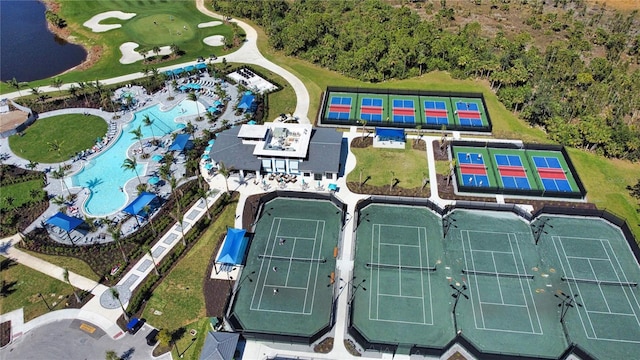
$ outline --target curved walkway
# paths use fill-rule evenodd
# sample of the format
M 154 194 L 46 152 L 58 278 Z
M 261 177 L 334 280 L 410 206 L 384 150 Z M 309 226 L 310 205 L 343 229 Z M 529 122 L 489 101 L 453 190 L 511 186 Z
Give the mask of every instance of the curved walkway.
M 212 62 L 217 63 L 221 63 L 224 57 L 229 62 L 252 64 L 260 66 L 276 73 L 290 83 L 296 95 L 296 107 L 293 115 L 298 118 L 300 123 L 310 123 L 308 116 L 310 101 L 309 93 L 303 83 L 298 78 L 288 71 L 276 64 L 266 59 L 260 52 L 257 46 L 258 35 L 255 29 L 246 23 L 238 20 L 231 20 L 246 32 L 246 40 L 242 46 L 236 51 L 223 57 L 220 57 Z M 138 79 L 146 76 L 143 72 L 138 72 L 107 79 L 99 80 L 101 83 L 109 85 Z M 204 14 L 216 19 L 224 19 L 221 15 L 215 13 L 206 8 L 204 0 L 196 0 L 197 9 Z M 72 83 L 61 85 L 60 89 L 49 86 L 43 86 L 38 88 L 43 92 L 50 92 L 62 90 L 68 90 Z M 160 68 L 157 70 L 162 72 L 180 67 L 197 64 L 196 60 Z M 9 93 L 0 95 L 0 97 L 11 99 L 22 96 L 20 91 Z

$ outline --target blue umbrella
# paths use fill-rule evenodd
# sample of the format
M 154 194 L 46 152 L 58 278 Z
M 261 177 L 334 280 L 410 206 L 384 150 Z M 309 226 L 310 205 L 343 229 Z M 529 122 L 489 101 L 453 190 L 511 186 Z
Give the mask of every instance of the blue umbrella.
M 212 148 L 212 146 L 210 145 L 205 148 L 205 152 L 209 152 Z
M 153 161 L 160 162 L 163 158 L 163 156 L 159 154 L 155 154 L 157 155 L 153 155 L 152 158 Z
M 186 124 L 182 123 L 178 124 L 177 127 L 178 129 L 182 129 L 186 128 Z
M 208 142 L 209 145 L 213 145 L 215 142 L 215 140 L 214 139 L 210 139 Z
M 256 121 L 252 120 L 248 122 L 248 125 L 255 125 L 258 123 Z
M 150 178 L 149 177 L 148 183 L 152 185 L 155 185 L 159 183 L 160 182 L 160 178 L 155 176 Z
M 207 170 L 211 170 L 209 169 L 213 168 L 213 165 L 214 164 L 208 163 L 204 165 L 204 168 Z
M 202 159 L 208 160 L 209 158 L 210 160 L 210 156 L 208 154 L 204 154 L 203 156 L 202 154 Z

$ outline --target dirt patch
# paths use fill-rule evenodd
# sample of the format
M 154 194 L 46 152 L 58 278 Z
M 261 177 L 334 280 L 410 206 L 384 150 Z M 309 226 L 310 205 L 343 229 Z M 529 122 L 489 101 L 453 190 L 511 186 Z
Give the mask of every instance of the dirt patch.
M 588 3 L 595 5 L 604 3 L 607 6 L 615 9 L 624 10 L 640 10 L 640 3 L 636 0 L 587 0 Z
M 427 183 L 424 188 L 415 188 L 407 189 L 397 186 L 392 187 L 388 186 L 374 186 L 365 184 L 361 186 L 356 182 L 347 182 L 347 186 L 351 192 L 362 194 L 382 195 L 393 196 L 418 197 L 422 197 L 426 198 L 430 196 L 430 188 Z
M 345 339 L 344 341 L 344 345 L 348 352 L 352 355 L 358 357 L 362 356 L 361 355 L 358 351 L 354 343 L 349 339 Z
M 366 137 L 362 137 L 354 138 L 351 143 L 351 147 L 356 148 L 364 148 L 369 147 L 373 145 L 373 137 L 367 136 Z
M 11 340 L 11 321 L 6 321 L 1 323 L 0 324 L 0 348 L 5 346 L 9 344 Z
M 456 352 L 446 360 L 467 360 L 467 358 L 463 356 L 460 352 Z

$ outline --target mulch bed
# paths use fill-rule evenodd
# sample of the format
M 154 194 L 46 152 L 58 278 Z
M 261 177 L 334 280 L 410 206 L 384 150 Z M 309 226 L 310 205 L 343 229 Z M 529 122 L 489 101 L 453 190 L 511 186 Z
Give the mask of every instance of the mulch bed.
M 314 347 L 314 352 L 319 353 L 328 353 L 333 349 L 334 339 L 333 337 L 328 337 L 322 341 Z
M 223 241 L 221 238 L 216 247 L 212 253 L 203 281 L 203 288 L 205 303 L 207 317 L 216 317 L 220 318 L 224 315 L 232 289 L 235 284 L 235 281 L 222 280 L 216 279 L 211 279 L 210 275 L 213 269 L 213 265 L 215 261 L 215 257 Z
M 0 347 L 3 347 L 9 344 L 11 340 L 11 320 L 0 323 Z

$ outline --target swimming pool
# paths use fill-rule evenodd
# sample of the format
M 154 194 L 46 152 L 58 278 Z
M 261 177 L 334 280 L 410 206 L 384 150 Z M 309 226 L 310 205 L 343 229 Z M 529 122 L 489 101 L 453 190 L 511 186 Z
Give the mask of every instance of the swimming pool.
M 120 135 L 111 146 L 86 164 L 82 170 L 67 179 L 67 184 L 70 178 L 70 186 L 83 187 L 89 189 L 90 193 L 82 208 L 86 214 L 92 216 L 106 216 L 121 210 L 130 200 L 126 194 L 120 190 L 129 181 L 133 179 L 137 185 L 136 172 L 126 170 L 121 167 L 126 158 L 129 147 L 139 142 L 129 132 L 140 126 L 144 137 L 150 139 L 153 135 L 160 137 L 178 129 L 178 124 L 174 118 L 197 114 L 197 105 L 203 113 L 203 106 L 194 101 L 184 100 L 168 111 L 161 111 L 158 105 L 136 112 L 133 120 L 124 126 Z M 147 161 L 143 162 L 138 159 L 137 171 L 144 183 Z M 142 121 L 145 115 L 149 115 L 154 122 L 151 128 L 143 125 Z

